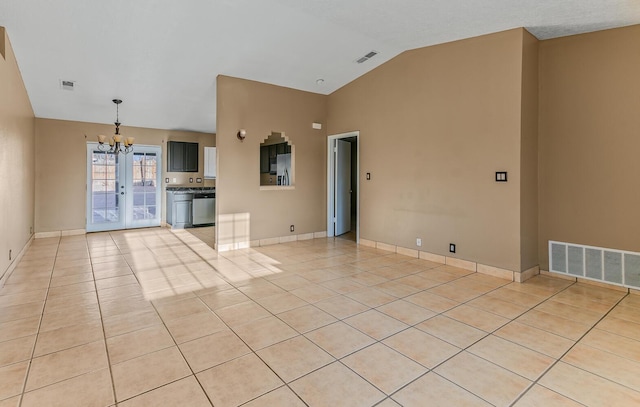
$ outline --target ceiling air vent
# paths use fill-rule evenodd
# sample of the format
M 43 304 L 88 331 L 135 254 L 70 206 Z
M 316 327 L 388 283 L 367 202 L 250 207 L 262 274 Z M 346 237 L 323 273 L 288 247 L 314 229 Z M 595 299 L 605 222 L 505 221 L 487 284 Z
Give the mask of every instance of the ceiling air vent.
M 73 91 L 75 86 L 75 82 L 74 81 L 64 80 L 60 80 L 60 84 L 62 89 L 64 90 L 68 90 Z
M 371 51 L 362 57 L 356 60 L 357 64 L 358 62 L 359 64 L 364 62 L 378 54 L 376 51 Z

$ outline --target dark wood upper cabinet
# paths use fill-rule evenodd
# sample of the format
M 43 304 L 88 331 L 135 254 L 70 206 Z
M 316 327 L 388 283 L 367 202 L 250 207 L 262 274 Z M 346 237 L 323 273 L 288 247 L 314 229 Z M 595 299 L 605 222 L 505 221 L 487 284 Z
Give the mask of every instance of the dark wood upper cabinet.
M 261 146 L 260 149 L 260 173 L 269 173 L 269 146 Z
M 167 161 L 168 165 L 167 172 L 198 172 L 198 157 L 199 147 L 198 143 L 170 141 L 168 143 L 168 159 Z
M 185 172 L 198 172 L 198 169 L 199 147 L 198 143 L 186 143 L 186 155 Z
M 286 143 L 281 143 L 268 145 L 264 146 L 260 146 L 260 173 L 269 173 L 275 175 L 276 171 L 277 156 L 279 155 L 291 153 L 291 145 L 285 142 Z

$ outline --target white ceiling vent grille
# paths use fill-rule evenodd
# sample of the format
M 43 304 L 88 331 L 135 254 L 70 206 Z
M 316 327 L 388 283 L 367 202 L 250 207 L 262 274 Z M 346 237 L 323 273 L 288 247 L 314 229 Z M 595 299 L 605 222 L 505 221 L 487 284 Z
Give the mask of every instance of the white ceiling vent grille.
M 63 90 L 68 90 L 73 91 L 75 88 L 75 81 L 64 80 L 60 80 L 60 85 Z
M 376 51 L 371 51 L 362 57 L 356 60 L 357 63 L 362 63 L 368 60 L 378 54 Z
M 556 273 L 593 280 L 634 288 L 640 288 L 640 253 L 568 243 L 549 241 L 549 271 Z

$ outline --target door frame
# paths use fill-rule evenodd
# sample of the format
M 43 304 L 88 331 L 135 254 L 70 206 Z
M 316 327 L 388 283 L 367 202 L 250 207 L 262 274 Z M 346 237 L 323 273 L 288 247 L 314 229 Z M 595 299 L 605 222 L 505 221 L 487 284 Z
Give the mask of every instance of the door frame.
M 334 237 L 335 233 L 334 216 L 336 204 L 335 190 L 336 186 L 336 157 L 334 148 L 336 140 L 355 137 L 357 141 L 356 152 L 356 237 L 356 244 L 360 241 L 360 154 L 360 131 L 354 131 L 333 135 L 327 136 L 327 237 Z
M 94 142 L 87 142 L 86 153 L 86 189 L 85 230 L 92 232 L 133 229 L 139 228 L 160 226 L 162 223 L 162 167 L 162 147 L 155 145 L 136 145 L 142 149 L 152 149 L 157 157 L 157 165 L 156 184 L 158 185 L 156 193 L 156 212 L 158 215 L 158 220 L 152 220 L 144 222 L 138 222 L 136 226 L 131 226 L 131 219 L 126 218 L 133 215 L 133 194 L 131 193 L 133 189 L 132 178 L 127 171 L 127 167 L 132 159 L 132 155 L 135 151 L 125 155 L 118 163 L 119 171 L 123 174 L 121 178 L 123 182 L 126 195 L 124 204 L 120 205 L 121 217 L 120 222 L 116 223 L 110 223 L 98 224 L 90 226 L 91 208 L 92 210 L 91 181 L 92 164 L 91 156 L 94 150 L 98 149 L 98 143 Z

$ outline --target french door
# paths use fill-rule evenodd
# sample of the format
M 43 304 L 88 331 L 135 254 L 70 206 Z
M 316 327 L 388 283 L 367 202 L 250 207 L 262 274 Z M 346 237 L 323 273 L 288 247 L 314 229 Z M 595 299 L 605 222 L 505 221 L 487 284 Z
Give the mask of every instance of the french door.
M 87 197 L 86 230 L 90 232 L 145 227 L 159 226 L 161 221 L 161 146 L 135 146 L 133 151 L 127 154 L 114 154 L 98 150 L 98 143 L 87 143 Z

